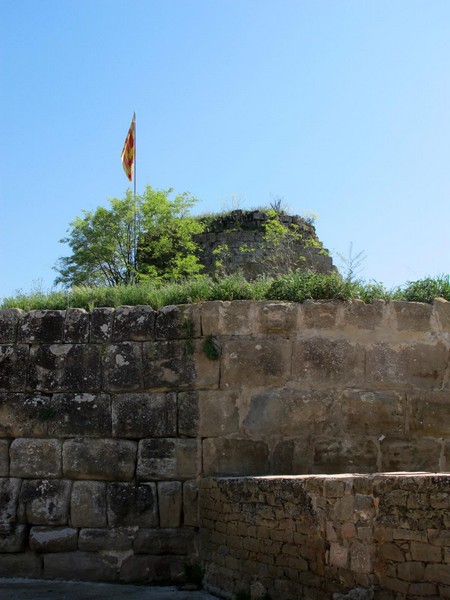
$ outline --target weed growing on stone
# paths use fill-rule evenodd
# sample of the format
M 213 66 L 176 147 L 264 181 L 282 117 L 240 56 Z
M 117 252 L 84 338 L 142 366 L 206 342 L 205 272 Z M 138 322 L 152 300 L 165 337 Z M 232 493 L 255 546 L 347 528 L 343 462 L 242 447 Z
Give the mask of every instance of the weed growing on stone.
M 217 361 L 220 357 L 220 347 L 217 341 L 212 334 L 208 334 L 203 343 L 203 350 L 208 359 L 212 361 Z

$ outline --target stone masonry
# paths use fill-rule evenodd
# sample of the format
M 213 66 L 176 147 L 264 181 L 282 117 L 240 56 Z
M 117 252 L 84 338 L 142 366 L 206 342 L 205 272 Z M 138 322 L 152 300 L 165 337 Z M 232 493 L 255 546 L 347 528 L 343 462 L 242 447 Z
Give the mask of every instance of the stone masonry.
M 0 311 L 0 575 L 132 582 L 176 581 L 182 578 L 184 563 L 199 560 L 199 483 L 206 477 L 347 474 L 411 471 L 450 472 L 450 303 L 438 299 L 433 305 L 398 302 L 373 304 L 328 302 L 219 302 L 167 307 L 157 311 L 148 306 L 93 309 L 91 314 L 79 309 L 22 312 L 10 309 Z M 420 597 L 430 597 L 449 584 L 430 578 Z M 394 512 L 415 508 L 400 485 Z M 390 581 L 413 566 L 386 570 L 386 590 Z M 441 544 L 443 565 L 449 564 L 447 542 Z M 404 582 L 419 583 L 420 567 Z M 448 532 L 450 524 L 438 521 L 432 528 Z M 355 580 L 338 579 L 344 592 Z M 406 563 L 427 561 L 404 554 Z M 441 502 L 446 506 L 449 489 L 444 489 Z M 346 552 L 333 545 L 333 557 Z M 212 343 L 218 356 L 207 352 Z M 441 510 L 433 499 L 436 518 Z M 435 545 L 422 537 L 417 543 Z M 437 562 L 426 573 L 435 571 L 441 563 Z

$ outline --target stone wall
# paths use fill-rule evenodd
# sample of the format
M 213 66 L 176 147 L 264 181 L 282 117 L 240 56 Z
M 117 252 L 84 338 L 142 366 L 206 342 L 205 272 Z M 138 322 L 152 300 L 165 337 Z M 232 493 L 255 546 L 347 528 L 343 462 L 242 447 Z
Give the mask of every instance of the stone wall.
M 206 581 L 210 589 L 229 592 L 248 591 L 257 583 L 266 591 L 272 600 L 329 599 L 334 593 L 359 588 L 373 591 L 374 597 L 382 600 L 432 598 L 450 598 L 450 475 L 390 475 L 274 477 L 227 479 L 204 479 L 201 484 L 200 511 L 202 518 L 202 555 L 206 564 Z M 370 598 L 373 594 L 361 591 L 353 598 Z
M 59 311 L 0 310 L 0 553 L 0 574 L 146 582 L 181 578 L 184 563 L 195 558 L 198 548 L 198 481 L 208 476 L 370 473 L 385 471 L 450 471 L 450 303 L 438 300 L 432 305 L 408 303 L 364 303 L 307 302 L 302 305 L 278 302 L 214 302 L 153 310 L 149 306 Z

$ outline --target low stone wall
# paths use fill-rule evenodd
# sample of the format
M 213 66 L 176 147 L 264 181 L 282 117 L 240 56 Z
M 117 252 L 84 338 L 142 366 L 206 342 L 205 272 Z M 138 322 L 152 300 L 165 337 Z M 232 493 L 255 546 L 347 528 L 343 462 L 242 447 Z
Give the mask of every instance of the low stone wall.
M 367 473 L 385 471 L 450 471 L 450 303 L 438 300 L 434 304 L 307 302 L 302 305 L 279 302 L 214 302 L 153 310 L 149 306 L 57 311 L 0 310 L 0 553 L 0 574 L 126 581 L 154 581 L 180 578 L 184 562 L 195 558 L 198 548 L 197 486 L 202 477 L 295 474 Z
M 385 600 L 431 598 L 450 598 L 450 475 L 402 474 L 382 474 L 359 476 L 330 476 L 272 477 L 229 479 L 204 479 L 201 484 L 200 499 L 202 557 L 206 565 L 205 583 L 212 590 L 230 597 L 233 592 L 248 591 L 257 581 L 268 593 L 271 600 L 330 599 L 334 592 L 346 592 L 358 587 L 374 591 L 374 597 Z

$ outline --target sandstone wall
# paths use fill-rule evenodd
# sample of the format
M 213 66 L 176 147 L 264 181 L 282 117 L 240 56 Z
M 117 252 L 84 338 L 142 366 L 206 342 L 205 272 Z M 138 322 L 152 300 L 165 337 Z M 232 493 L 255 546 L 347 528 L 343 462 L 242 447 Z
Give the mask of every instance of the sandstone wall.
M 450 475 L 398 475 L 271 477 L 231 479 L 204 479 L 201 484 L 200 511 L 202 518 L 202 554 L 206 564 L 206 582 L 211 589 L 229 592 L 248 591 L 257 582 L 267 591 L 272 600 L 329 599 L 335 593 L 360 587 L 374 592 L 374 598 L 385 599 L 450 598 Z M 371 597 L 360 593 L 356 598 Z
M 356 303 L 308 302 L 302 305 L 277 302 L 216 302 L 154 310 L 147 306 L 110 309 L 22 312 L 18 310 L 0 310 L 0 553 L 0 574 L 126 581 L 170 580 L 181 576 L 184 562 L 196 555 L 198 548 L 197 482 L 206 476 L 296 474 L 368 473 L 383 471 L 450 471 L 450 302 L 436 301 L 433 306 L 413 303 Z

